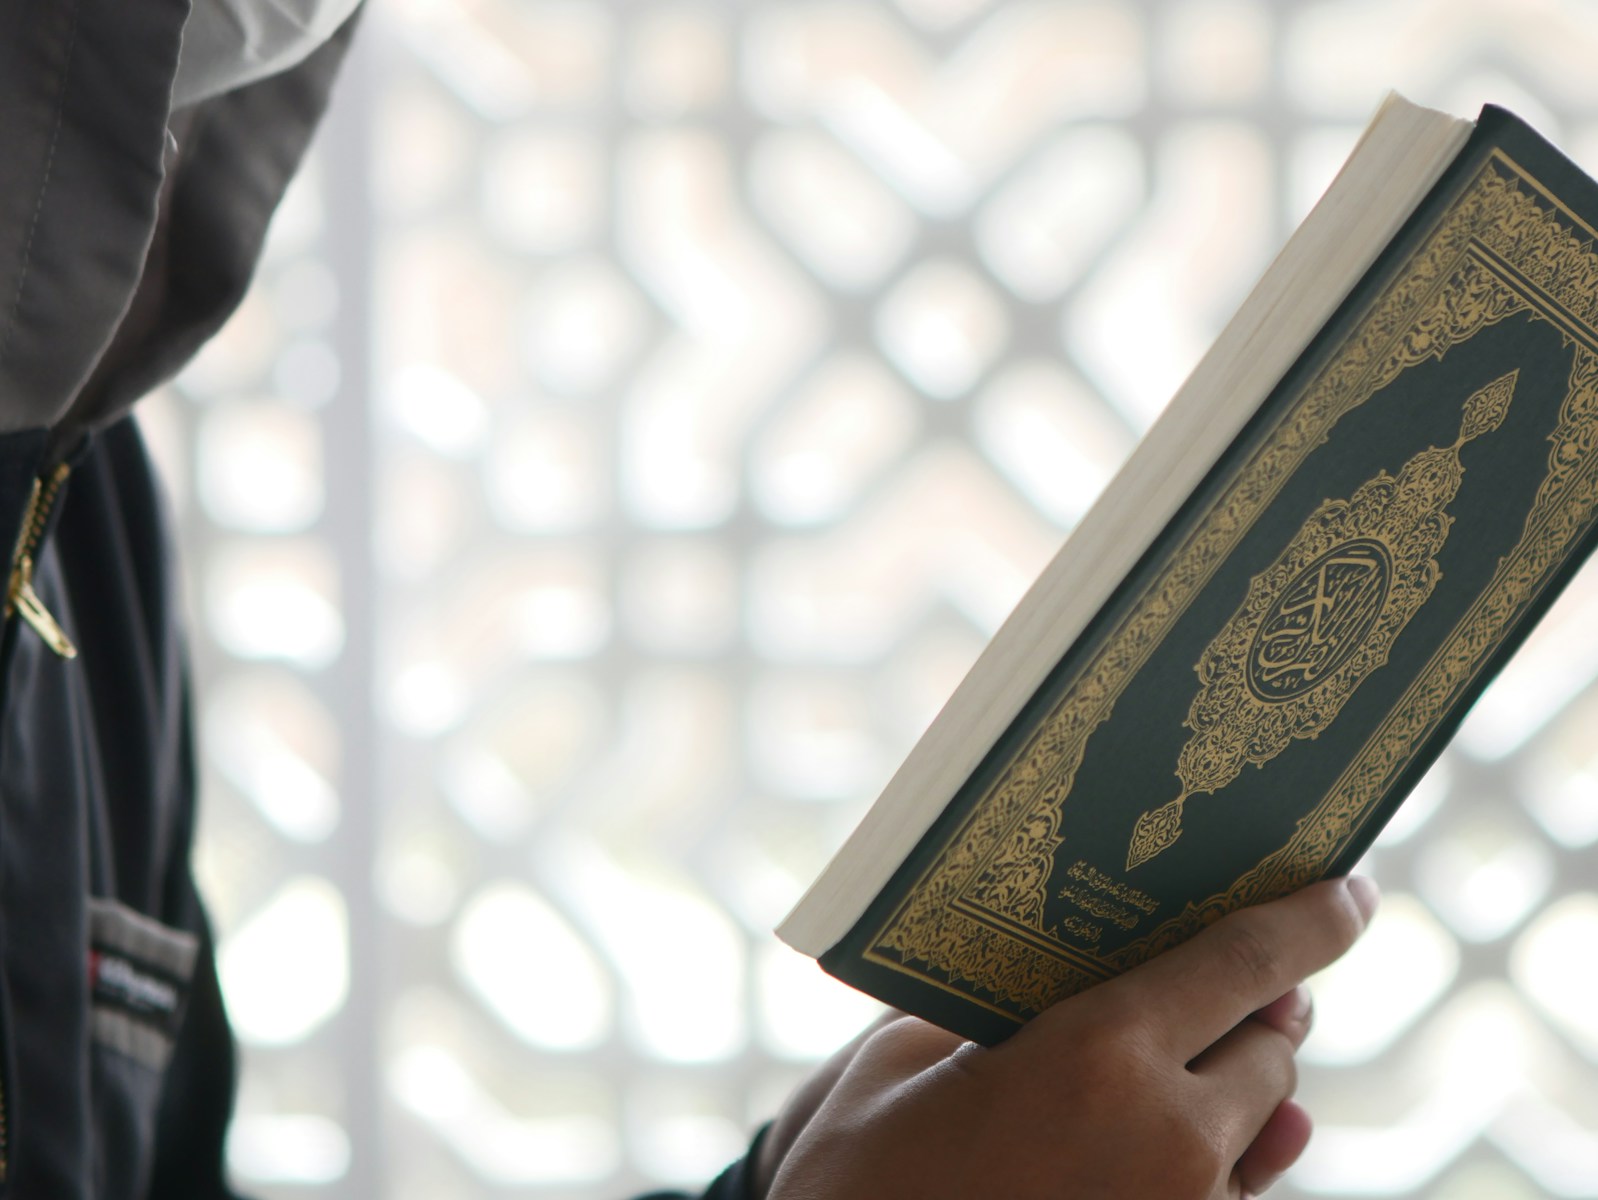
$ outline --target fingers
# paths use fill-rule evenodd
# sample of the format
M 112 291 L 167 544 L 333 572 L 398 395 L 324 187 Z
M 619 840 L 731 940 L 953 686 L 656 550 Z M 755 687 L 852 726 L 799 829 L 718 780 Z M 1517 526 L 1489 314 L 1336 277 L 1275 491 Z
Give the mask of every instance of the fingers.
M 758 1155 L 754 1164 L 755 1173 L 754 1190 L 756 1195 L 765 1196 L 781 1162 L 861 1049 L 873 1035 L 895 1021 L 906 1018 L 904 1013 L 889 1009 L 847 1044 L 838 1050 L 797 1089 L 774 1120 L 761 1141 Z
M 1312 1023 L 1312 1006 L 1308 989 L 1301 985 L 1251 1016 L 1190 1064 L 1189 1071 L 1205 1085 L 1208 1107 L 1221 1118 L 1217 1125 L 1226 1160 L 1239 1164 L 1236 1178 L 1247 1184 L 1243 1195 L 1260 1193 L 1296 1160 L 1309 1136 L 1308 1118 L 1300 1107 L 1289 1103 L 1297 1082 L 1295 1054 L 1307 1036 Z
M 1298 1160 L 1309 1142 L 1312 1131 L 1312 1122 L 1306 1111 L 1292 1100 L 1286 1100 L 1276 1109 L 1254 1140 L 1238 1161 L 1234 1176 L 1244 1200 L 1263 1194 Z
M 932 1094 L 931 1110 L 920 1112 L 920 1119 L 937 1116 L 937 1097 L 949 1093 L 921 1086 L 930 1071 L 976 1049 L 971 1042 L 903 1013 L 891 1009 L 831 1061 L 823 1072 L 828 1082 L 824 1095 L 802 1094 L 798 1104 L 813 1107 L 769 1160 L 764 1150 L 775 1137 L 789 1132 L 779 1123 L 768 1131 L 751 1191 L 751 1196 L 781 1195 L 785 1197 L 864 1196 L 880 1195 L 880 1189 L 859 1187 L 859 1177 L 869 1178 L 880 1170 L 891 1177 L 900 1169 L 893 1164 L 901 1135 L 888 1128 L 895 1112 L 914 1126 L 918 1107 L 912 1096 Z M 958 1096 L 944 1099 L 944 1106 L 958 1107 Z M 853 1172 L 858 1191 L 847 1187 Z
M 1228 1162 L 1239 1159 L 1282 1103 L 1294 1094 L 1297 1078 L 1293 1044 L 1284 1034 L 1257 1020 L 1246 1020 L 1193 1062 L 1190 1070 L 1205 1084 L 1210 1110 L 1220 1116 Z
M 1377 903 L 1375 884 L 1363 879 L 1338 879 L 1317 884 L 1282 899 L 1230 914 L 1183 944 L 1095 990 L 1120 993 L 1114 998 L 1144 1014 L 1152 1035 L 1185 1063 L 1196 1057 L 1251 1014 L 1270 1005 L 1309 976 L 1339 958 L 1362 933 Z
M 1279 1032 L 1290 1041 L 1295 1050 L 1303 1044 L 1313 1024 L 1313 1000 L 1307 985 L 1299 984 L 1292 990 L 1253 1014 L 1252 1018 Z
M 968 1043 L 962 1038 L 916 1018 L 898 1014 L 887 1014 L 886 1023 L 875 1029 L 856 1053 L 845 1074 L 860 1071 L 883 1077 L 909 1078 L 939 1063 Z

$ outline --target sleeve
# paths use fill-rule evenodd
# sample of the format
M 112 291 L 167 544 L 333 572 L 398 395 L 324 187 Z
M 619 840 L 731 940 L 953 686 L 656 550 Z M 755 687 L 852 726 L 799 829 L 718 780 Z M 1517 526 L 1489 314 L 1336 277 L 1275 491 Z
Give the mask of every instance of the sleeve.
M 190 1200 L 237 1200 L 226 1180 L 225 1147 L 228 1124 L 232 1114 L 236 1072 L 235 1049 L 225 1015 L 216 971 L 213 938 L 191 883 L 187 888 L 187 923 L 200 935 L 200 948 L 185 1019 L 169 1065 L 158 1120 L 150 1197 Z
M 709 1185 L 696 1200 L 761 1200 L 755 1190 L 752 1164 L 757 1160 L 762 1142 L 770 1128 L 769 1124 L 760 1129 L 743 1157 L 729 1167 Z M 691 1200 L 688 1194 L 679 1192 L 653 1192 L 636 1200 Z

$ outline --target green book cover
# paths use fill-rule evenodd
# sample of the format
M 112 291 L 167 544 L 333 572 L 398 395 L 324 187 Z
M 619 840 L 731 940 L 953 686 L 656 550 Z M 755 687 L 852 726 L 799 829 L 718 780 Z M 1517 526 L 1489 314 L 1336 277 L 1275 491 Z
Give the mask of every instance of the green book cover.
M 1488 107 L 1469 141 L 1401 231 L 1035 695 L 848 935 L 821 958 L 826 970 L 897 1006 L 982 1042 L 997 1042 L 1047 1005 L 1147 959 L 1229 912 L 1350 869 L 1441 749 L 1469 707 L 1594 544 L 1598 520 L 1598 187 L 1516 117 Z

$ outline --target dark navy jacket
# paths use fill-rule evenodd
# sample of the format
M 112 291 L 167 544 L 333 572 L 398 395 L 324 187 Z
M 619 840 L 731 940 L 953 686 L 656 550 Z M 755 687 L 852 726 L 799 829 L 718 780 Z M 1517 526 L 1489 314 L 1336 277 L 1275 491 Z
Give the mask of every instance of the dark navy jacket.
M 76 659 L 63 659 L 15 613 L 6 623 L 0 663 L 5 718 L 0 750 L 0 1028 L 3 1038 L 4 1163 L 9 1195 L 55 1198 L 222 1197 L 222 1140 L 233 1089 L 233 1052 L 218 993 L 208 933 L 187 865 L 194 809 L 184 666 L 164 528 L 147 459 L 130 420 L 100 434 L 58 495 L 33 573 L 38 597 L 74 644 Z M 47 440 L 35 432 L 0 438 L 0 507 L 9 544 L 15 545 Z
M 25 525 L 49 439 L 34 431 L 0 437 L 0 533 L 13 545 L 37 541 L 31 580 L 38 601 L 76 653 L 64 659 L 31 624 L 13 612 L 0 645 L 0 974 L 0 1035 L 5 1048 L 0 1085 L 0 1154 L 7 1195 L 65 1200 L 208 1200 L 233 1196 L 225 1182 L 223 1148 L 234 1083 L 234 1053 L 217 985 L 210 935 L 189 869 L 195 798 L 186 668 L 167 528 L 156 480 L 133 421 L 127 418 L 96 434 L 73 461 L 32 539 Z M 705 1200 L 745 1200 L 749 1185 L 740 1163 L 710 1187 Z

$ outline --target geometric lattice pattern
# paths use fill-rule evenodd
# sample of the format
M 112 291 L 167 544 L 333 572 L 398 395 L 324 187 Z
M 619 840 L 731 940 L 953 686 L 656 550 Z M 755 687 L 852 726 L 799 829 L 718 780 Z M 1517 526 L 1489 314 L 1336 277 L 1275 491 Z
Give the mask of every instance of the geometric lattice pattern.
M 332 121 L 280 218 L 256 290 L 221 339 L 145 413 L 185 530 L 207 788 L 200 872 L 222 935 L 221 965 L 247 1063 L 232 1160 L 245 1185 L 264 1196 L 597 1198 L 711 1177 L 812 1062 L 870 1017 L 872 1007 L 775 943 L 770 933 L 1321 189 L 1386 86 L 1463 113 L 1495 98 L 1598 166 L 1598 31 L 1585 0 L 1017 0 L 594 4 L 577 0 L 390 0 L 372 12 Z M 1598 575 L 1586 574 L 1369 857 L 1388 902 L 1366 941 L 1323 980 L 1301 1087 L 1321 1132 L 1281 1195 L 1483 1198 L 1598 1195 Z

